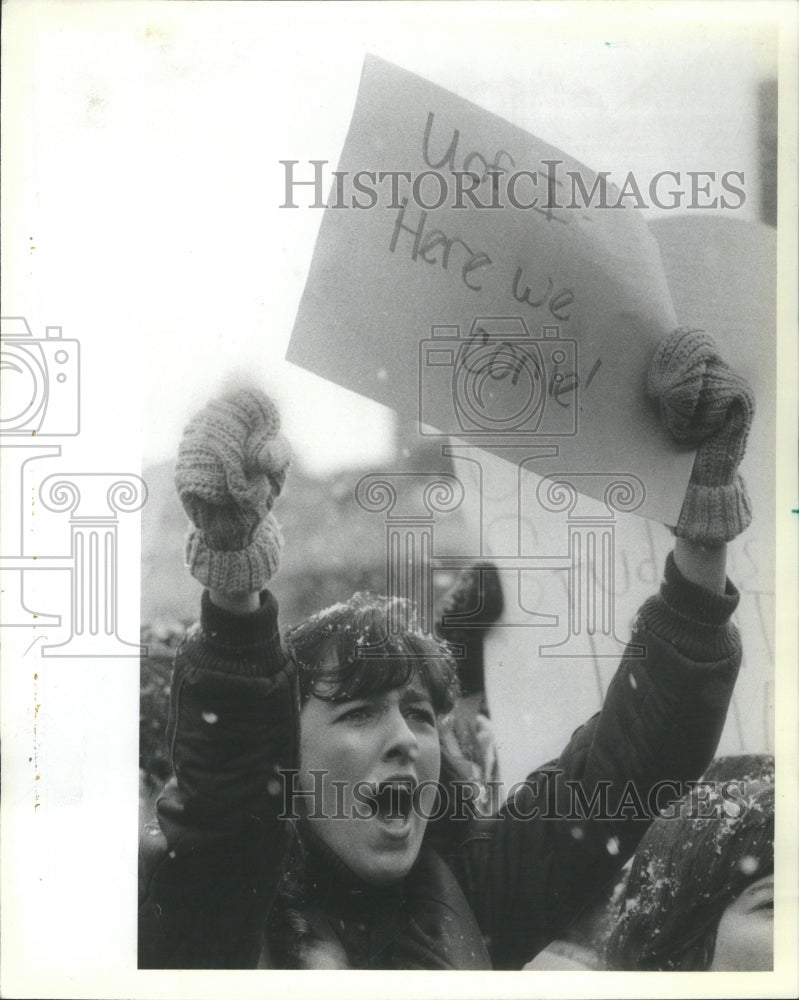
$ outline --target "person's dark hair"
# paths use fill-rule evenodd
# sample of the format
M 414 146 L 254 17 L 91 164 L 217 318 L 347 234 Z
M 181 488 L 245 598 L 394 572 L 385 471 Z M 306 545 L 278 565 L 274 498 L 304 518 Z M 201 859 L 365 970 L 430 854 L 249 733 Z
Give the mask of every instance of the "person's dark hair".
M 446 715 L 454 706 L 459 690 L 455 664 L 445 643 L 423 633 L 417 625 L 413 606 L 406 600 L 357 592 L 348 602 L 337 604 L 311 617 L 287 633 L 287 643 L 298 665 L 300 693 L 302 705 L 312 696 L 335 702 L 370 696 L 401 687 L 418 674 L 430 692 L 433 708 L 438 716 Z
M 718 782 L 731 781 L 750 783 L 755 780 L 773 782 L 775 771 L 775 760 L 773 755 L 767 754 L 741 754 L 720 756 L 714 759 L 703 774 L 702 780 Z
M 608 943 L 606 967 L 619 970 L 667 970 L 700 971 L 708 969 L 712 963 L 718 926 L 725 909 L 751 883 L 773 872 L 774 788 L 770 781 L 741 782 L 741 798 L 708 797 L 708 785 L 697 788 L 681 802 L 681 810 L 672 818 L 660 816 L 647 831 L 633 859 L 619 921 Z M 714 805 L 718 807 L 712 818 L 692 818 L 708 816 Z

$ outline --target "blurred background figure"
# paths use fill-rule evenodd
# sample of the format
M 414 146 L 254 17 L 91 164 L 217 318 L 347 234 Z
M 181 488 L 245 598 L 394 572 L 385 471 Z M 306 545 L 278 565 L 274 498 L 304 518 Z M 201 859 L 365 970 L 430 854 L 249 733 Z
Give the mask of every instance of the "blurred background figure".
M 708 770 L 704 782 L 680 803 L 680 810 L 673 819 L 674 808 L 654 822 L 643 839 L 633 859 L 620 917 L 607 948 L 607 968 L 619 970 L 742 971 L 770 970 L 773 966 L 773 864 L 774 808 L 773 760 L 765 757 L 760 779 L 718 777 L 731 774 L 728 761 Z
M 504 604 L 500 579 L 493 562 L 481 561 L 462 571 L 441 601 L 438 632 L 453 648 L 460 686 L 460 694 L 452 714 L 448 738 L 454 742 L 456 752 L 470 764 L 473 779 L 483 787 L 477 804 L 485 813 L 494 811 L 500 806 L 487 783 L 499 781 L 500 774 L 495 735 L 490 720 L 490 713 L 485 690 L 484 659 L 484 642 L 486 634 L 501 615 Z
M 574 921 L 562 939 L 554 941 L 528 964 L 526 971 L 554 971 L 572 969 L 602 970 L 611 959 L 609 944 L 613 938 L 613 961 L 642 961 L 649 946 L 643 941 L 650 933 L 659 942 L 663 933 L 661 923 L 670 927 L 670 936 L 664 939 L 661 961 L 668 950 L 676 958 L 676 940 L 684 930 L 686 946 L 689 940 L 711 944 L 706 968 L 730 968 L 730 941 L 737 961 L 768 962 L 746 968 L 770 968 L 773 888 L 770 884 L 773 852 L 773 801 L 767 802 L 774 779 L 774 756 L 765 754 L 747 754 L 716 757 L 701 779 L 718 790 L 726 782 L 733 782 L 726 792 L 731 798 L 740 787 L 744 803 L 755 797 L 765 811 L 757 811 L 741 827 L 719 826 L 720 820 L 691 820 L 689 799 L 671 806 L 667 814 L 684 818 L 657 820 L 634 856 L 604 892 Z M 656 901 L 640 903 L 641 896 L 648 901 L 650 872 L 663 869 L 664 860 L 651 862 L 651 855 L 666 840 L 673 855 L 673 876 L 679 889 L 679 900 L 663 891 Z M 757 917 L 746 917 L 754 929 L 751 940 L 755 947 L 756 959 L 747 949 L 734 947 L 738 910 L 752 906 Z M 704 863 L 708 880 L 696 881 L 687 869 L 701 869 Z M 697 797 L 702 798 L 701 815 L 709 813 L 714 806 L 705 802 L 708 793 L 698 790 Z M 679 966 L 629 964 L 616 968 L 683 968 Z M 702 845 L 695 848 L 692 832 L 701 830 Z M 679 869 L 680 845 L 685 844 L 684 870 Z M 719 924 L 725 910 L 725 901 L 731 912 L 724 927 Z M 694 899 L 702 914 L 692 922 Z M 700 947 L 688 946 L 688 952 L 696 958 Z M 699 898 L 710 887 L 715 887 L 715 894 Z M 706 856 L 709 849 L 716 861 L 708 864 Z M 733 870 L 726 883 L 722 878 L 731 866 Z M 635 867 L 636 885 L 628 886 Z M 625 960 L 621 958 L 621 949 L 630 949 Z M 753 852 L 746 853 L 745 844 L 749 843 Z M 711 939 L 716 931 L 714 952 Z

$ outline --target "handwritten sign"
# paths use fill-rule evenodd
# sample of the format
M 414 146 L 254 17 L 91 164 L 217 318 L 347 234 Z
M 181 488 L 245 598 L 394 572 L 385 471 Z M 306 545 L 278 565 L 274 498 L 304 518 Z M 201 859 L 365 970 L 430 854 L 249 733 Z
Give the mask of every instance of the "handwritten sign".
M 462 552 L 465 545 L 498 567 L 504 599 L 504 615 L 485 638 L 486 689 L 503 781 L 508 788 L 526 776 L 534 762 L 551 759 L 559 753 L 564 737 L 600 707 L 638 607 L 657 589 L 666 556 L 674 542 L 667 530 L 620 512 L 613 517 L 612 572 L 599 572 L 597 555 L 567 543 L 568 513 L 548 511 L 535 502 L 537 484 L 517 475 L 497 458 L 485 454 L 479 466 L 454 450 L 454 471 L 464 486 L 465 502 L 459 510 L 460 522 L 449 528 L 448 550 Z M 727 574 L 742 594 L 735 618 L 743 640 L 743 661 L 718 754 L 774 753 L 775 546 L 776 384 L 776 229 L 764 225 L 711 217 L 681 216 L 651 222 L 673 294 L 679 322 L 705 328 L 714 336 L 724 357 L 750 381 L 758 405 L 742 468 L 754 509 L 752 526 L 729 546 Z M 612 627 L 581 628 L 585 647 L 564 644 L 589 602 L 576 602 L 570 587 L 571 556 L 578 558 L 580 586 L 601 585 L 595 606 L 612 610 Z M 574 514 L 591 530 L 601 521 L 610 532 L 606 510 L 595 500 L 582 500 L 572 515 L 571 531 L 581 531 Z M 524 709 L 546 703 L 546 713 Z M 479 535 L 468 528 L 478 522 Z
M 676 320 L 655 242 L 627 194 L 572 158 L 504 120 L 396 66 L 368 56 L 347 139 L 325 203 L 320 201 L 325 161 L 284 161 L 286 210 L 326 206 L 287 356 L 290 361 L 418 420 L 421 434 L 453 435 L 499 456 L 529 448 L 531 469 L 540 475 L 578 470 L 635 474 L 645 486 L 638 513 L 673 524 L 677 519 L 693 458 L 670 444 L 645 393 L 645 373 L 654 345 L 675 327 Z

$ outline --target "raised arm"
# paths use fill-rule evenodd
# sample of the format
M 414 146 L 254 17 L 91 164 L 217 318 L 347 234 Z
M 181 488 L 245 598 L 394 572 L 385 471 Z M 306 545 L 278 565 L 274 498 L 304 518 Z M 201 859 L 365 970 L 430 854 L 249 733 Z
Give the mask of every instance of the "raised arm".
M 660 346 L 650 368 L 650 391 L 660 405 L 665 425 L 679 442 L 698 448 L 691 479 L 659 593 L 646 601 L 635 619 L 632 640 L 607 693 L 603 710 L 577 731 L 557 761 L 530 776 L 529 782 L 495 819 L 477 822 L 471 838 L 460 848 L 459 871 L 498 968 L 519 968 L 563 929 L 632 852 L 650 820 L 704 771 L 718 745 L 741 658 L 740 635 L 730 620 L 739 596 L 725 575 L 726 543 L 748 525 L 752 514 L 738 469 L 754 407 L 749 387 L 719 358 L 711 339 L 699 332 L 680 330 Z
M 273 404 L 262 393 L 243 391 L 208 405 L 186 428 L 176 467 L 176 488 L 193 525 L 185 546 L 188 570 L 205 585 L 199 625 L 192 627 L 175 655 L 167 736 L 174 775 L 158 802 L 157 821 L 143 830 L 140 852 L 139 967 L 253 967 L 259 959 L 264 921 L 275 895 L 291 831 L 279 818 L 281 803 L 278 769 L 296 766 L 298 736 L 296 678 L 293 665 L 282 649 L 278 628 L 276 599 L 264 588 L 278 568 L 282 539 L 271 509 L 283 485 L 289 460 L 288 444 L 279 436 L 279 419 Z

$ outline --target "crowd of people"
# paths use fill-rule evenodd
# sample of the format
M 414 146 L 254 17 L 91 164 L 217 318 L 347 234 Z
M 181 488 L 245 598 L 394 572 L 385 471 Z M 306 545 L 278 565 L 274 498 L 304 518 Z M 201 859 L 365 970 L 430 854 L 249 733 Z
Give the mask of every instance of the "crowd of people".
M 713 761 L 741 659 L 740 635 L 731 620 L 740 596 L 726 576 L 726 543 L 747 527 L 752 513 L 738 470 L 754 408 L 748 386 L 720 358 L 711 339 L 697 330 L 679 330 L 659 346 L 649 370 L 649 391 L 676 442 L 698 452 L 659 591 L 642 604 L 630 639 L 645 655 L 623 657 L 601 710 L 572 735 L 558 759 L 536 769 L 504 802 L 487 795 L 498 772 L 483 689 L 479 631 L 457 632 L 458 610 L 483 608 L 486 629 L 502 612 L 502 595 L 490 566 L 478 566 L 452 590 L 438 636 L 420 629 L 409 602 L 360 593 L 284 631 L 269 583 L 278 569 L 283 540 L 272 510 L 287 475 L 291 455 L 272 401 L 257 390 L 241 390 L 206 406 L 185 429 L 176 467 L 176 487 L 192 524 L 185 557 L 189 571 L 205 586 L 199 618 L 176 651 L 167 738 L 172 774 L 140 839 L 139 965 L 151 968 L 511 969 L 568 967 L 665 970 L 770 968 L 772 959 L 774 771 L 764 759 L 738 774 Z M 575 929 L 613 884 L 611 931 L 597 950 L 575 940 Z

